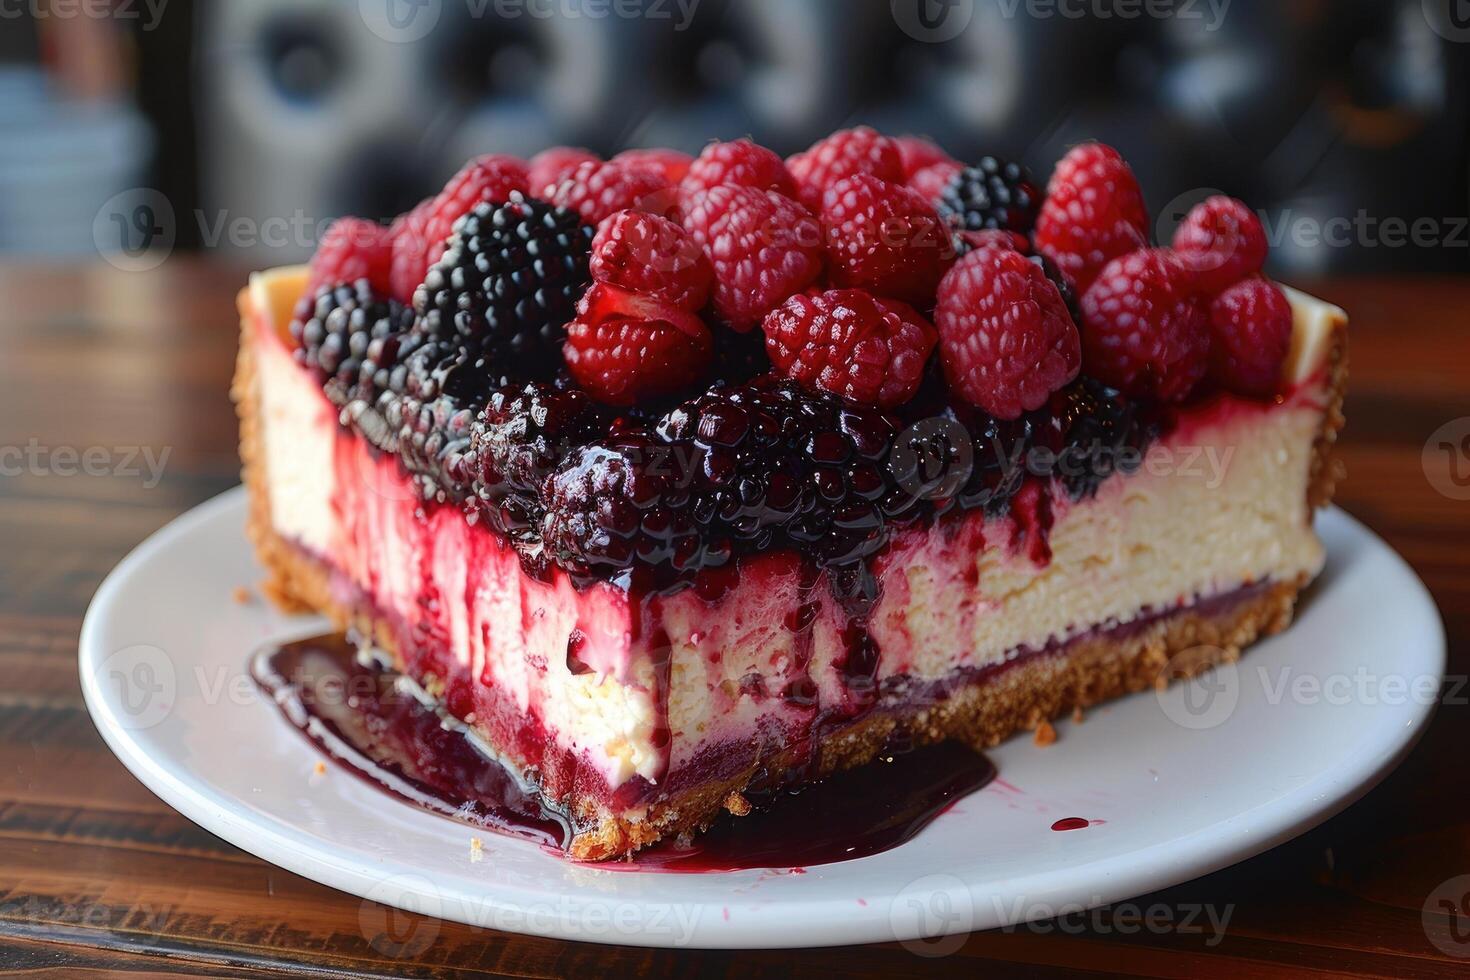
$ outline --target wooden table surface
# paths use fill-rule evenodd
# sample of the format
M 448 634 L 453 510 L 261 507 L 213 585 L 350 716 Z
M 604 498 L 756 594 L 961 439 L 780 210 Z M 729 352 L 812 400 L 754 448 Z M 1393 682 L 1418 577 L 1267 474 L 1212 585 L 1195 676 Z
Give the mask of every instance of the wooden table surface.
M 898 944 L 830 950 L 751 952 L 654 951 L 527 938 L 402 914 L 391 920 L 409 953 L 394 958 L 378 908 L 268 865 L 203 831 L 159 801 L 113 758 L 87 716 L 77 682 L 75 654 L 82 614 L 101 579 L 128 550 L 184 510 L 238 483 L 234 416 L 226 394 L 236 342 L 233 298 L 244 272 L 176 257 L 150 273 L 125 273 L 106 267 L 0 269 L 0 561 L 0 965 L 14 970 L 74 976 L 118 970 L 207 975 L 278 976 L 284 973 L 450 975 L 481 970 L 517 976 L 633 972 L 754 976 L 796 969 L 885 976 L 957 971 L 1243 976 L 1279 972 L 1408 976 L 1470 974 L 1470 935 L 1453 934 L 1443 950 L 1427 938 L 1422 908 L 1448 879 L 1470 873 L 1470 781 L 1466 775 L 1469 689 L 1454 684 L 1417 751 L 1360 803 L 1303 837 L 1235 867 L 1137 901 L 1139 908 L 1162 902 L 1177 921 L 1197 906 L 1230 916 L 1224 936 L 1187 929 L 1132 929 L 1128 908 L 1059 923 L 972 935 L 940 958 Z M 1352 313 L 1352 379 L 1342 456 L 1349 471 L 1337 500 L 1403 554 L 1430 587 L 1447 622 L 1452 675 L 1470 671 L 1470 503 L 1437 492 L 1421 460 L 1426 439 L 1445 423 L 1470 416 L 1470 280 L 1362 279 L 1308 284 Z M 125 464 L 133 446 L 169 452 L 160 482 Z M 93 446 L 92 475 L 70 472 Z M 17 448 L 43 465 L 16 467 Z

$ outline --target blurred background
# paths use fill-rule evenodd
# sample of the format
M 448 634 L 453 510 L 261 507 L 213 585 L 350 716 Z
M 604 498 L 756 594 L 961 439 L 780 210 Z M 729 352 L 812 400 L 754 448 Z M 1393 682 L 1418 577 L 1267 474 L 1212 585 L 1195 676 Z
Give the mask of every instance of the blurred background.
M 1066 146 L 1088 137 L 1114 143 L 1133 164 L 1161 223 L 1174 221 L 1213 188 L 1241 197 L 1264 212 L 1277 274 L 1470 270 L 1467 151 L 1470 141 L 1470 3 L 1454 0 L 194 0 L 0 0 L 0 257 L 58 258 L 209 250 L 246 265 L 303 258 L 328 219 L 347 212 L 387 219 L 433 191 L 470 155 L 491 150 L 528 155 L 552 143 L 575 144 L 608 154 L 633 146 L 667 145 L 695 152 L 708 138 L 748 135 L 786 154 L 839 127 L 864 122 L 888 131 L 929 134 L 963 159 L 989 152 L 1022 159 L 1043 178 Z

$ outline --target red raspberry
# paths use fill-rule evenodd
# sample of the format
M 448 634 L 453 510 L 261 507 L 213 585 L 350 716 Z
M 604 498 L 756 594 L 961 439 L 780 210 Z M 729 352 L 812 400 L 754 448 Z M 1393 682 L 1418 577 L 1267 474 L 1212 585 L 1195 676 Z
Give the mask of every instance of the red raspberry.
M 693 163 L 680 186 L 681 199 L 691 198 L 700 192 L 721 184 L 734 184 L 764 190 L 772 190 L 792 198 L 796 198 L 796 186 L 782 159 L 776 153 L 747 139 L 728 142 L 714 142 L 707 145 Z
M 939 286 L 935 323 L 939 333 L 941 359 L 949 384 L 959 395 L 998 418 L 1011 419 L 1043 405 L 1051 394 L 1071 381 L 1078 373 L 1081 359 L 1079 335 L 1060 293 L 1038 265 L 1014 250 L 986 246 L 966 254 L 946 275 Z
M 1220 385 L 1231 391 L 1251 397 L 1269 399 L 1279 391 L 1283 363 L 1289 351 L 1293 328 L 1293 313 L 1287 297 L 1276 285 L 1262 278 L 1251 278 L 1232 285 L 1215 297 L 1210 307 L 1210 376 Z
M 713 348 L 712 335 L 701 319 L 650 297 L 640 296 L 604 283 L 593 283 L 578 306 L 578 317 L 569 324 L 563 351 L 567 366 L 574 379 L 592 396 L 612 406 L 630 406 L 646 398 L 675 393 L 699 381 L 709 365 Z
M 865 173 L 893 183 L 903 183 L 905 177 L 899 148 L 893 140 L 865 126 L 837 131 L 816 143 L 810 148 L 787 159 L 787 168 L 797 184 L 799 202 L 815 213 L 820 207 L 823 193 L 827 187 L 845 177 Z
M 1020 233 L 1005 229 L 990 229 L 972 230 L 963 229 L 953 232 L 957 249 L 962 255 L 973 250 L 990 246 L 1003 248 L 1028 255 L 1032 254 L 1032 248 L 1028 239 Z
M 325 232 L 309 265 L 307 296 L 314 296 L 322 288 L 354 283 L 361 279 L 367 279 L 376 295 L 386 298 L 390 295 L 393 248 L 392 231 L 372 221 L 360 218 L 346 217 L 334 221 Z
M 611 162 L 585 162 L 565 174 L 546 199 L 551 203 L 578 211 L 586 223 L 594 225 L 618 211 L 631 209 L 667 216 L 677 214 L 674 188 L 662 176 L 647 169 L 635 169 Z
M 809 389 L 833 393 L 860 404 L 891 408 L 907 403 L 919 388 L 927 361 L 938 339 L 933 326 L 907 304 L 876 297 L 860 289 L 841 289 L 814 294 L 797 294 L 767 315 L 763 323 L 767 353 L 776 369 Z
M 688 154 L 668 148 L 639 148 L 624 151 L 613 157 L 611 162 L 635 169 L 646 169 L 658 174 L 671 184 L 676 185 L 684 178 L 690 168 L 693 158 Z
M 888 183 L 861 173 L 831 184 L 825 192 L 821 216 L 826 236 L 829 277 L 837 287 L 859 287 L 927 309 L 932 308 L 937 284 L 954 260 L 954 247 L 950 232 L 933 207 L 917 193 L 901 185 Z
M 965 168 L 957 162 L 940 162 L 921 169 L 910 176 L 905 185 L 918 193 L 925 200 L 932 203 L 938 200 L 955 176 Z
M 1132 395 L 1171 401 L 1183 401 L 1205 373 L 1208 357 L 1210 333 L 1205 305 L 1191 294 L 1188 274 L 1168 249 L 1139 249 L 1108 262 L 1082 296 L 1080 306 L 1083 319 L 1083 347 L 1089 374 Z
M 590 267 L 592 279 L 660 299 L 683 311 L 696 312 L 707 303 L 713 280 L 713 270 L 702 248 L 682 227 L 664 218 L 638 211 L 621 211 L 602 221 L 593 240 Z
M 400 302 L 409 304 L 418 285 L 422 283 L 431 264 L 428 258 L 429 242 L 424 232 L 424 224 L 434 204 L 434 198 L 427 198 L 411 210 L 395 219 L 390 229 L 392 248 L 390 279 L 390 296 Z
M 682 224 L 710 256 L 715 274 L 714 309 L 719 318 L 738 332 L 748 331 L 786 298 L 805 289 L 821 274 L 824 255 L 821 226 L 802 206 L 778 193 L 723 183 L 688 200 Z
M 1100 143 L 1085 143 L 1070 150 L 1056 166 L 1047 188 L 1047 197 L 1039 213 L 1033 237 L 1037 249 L 1052 259 L 1078 290 L 1083 290 L 1110 259 L 1148 245 L 1148 217 L 1142 193 L 1130 168 L 1115 149 Z
M 1196 290 L 1208 295 L 1219 293 L 1232 284 L 1260 272 L 1266 257 L 1268 246 L 1265 230 L 1258 216 L 1239 200 L 1219 195 L 1209 198 L 1193 208 L 1175 232 L 1173 242 L 1175 253 L 1181 263 L 1193 276 Z
M 559 146 L 549 148 L 535 155 L 529 160 L 528 179 L 531 190 L 531 196 L 545 200 L 549 187 L 560 182 L 564 176 L 581 164 L 601 160 L 597 155 L 583 148 Z
M 926 138 L 912 135 L 906 135 L 895 138 L 894 142 L 899 152 L 905 179 L 912 178 L 918 171 L 939 163 L 954 164 L 958 169 L 961 165 L 934 142 Z

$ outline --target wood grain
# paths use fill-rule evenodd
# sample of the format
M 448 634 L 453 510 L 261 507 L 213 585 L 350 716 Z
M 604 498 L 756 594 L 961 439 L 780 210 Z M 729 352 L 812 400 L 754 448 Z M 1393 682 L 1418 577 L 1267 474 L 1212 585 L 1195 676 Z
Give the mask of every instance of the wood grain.
M 245 270 L 175 258 L 153 272 L 127 274 L 106 267 L 0 268 L 0 447 L 103 447 L 112 468 L 103 475 L 28 473 L 0 476 L 0 806 L 0 965 L 14 972 L 74 977 L 129 972 L 183 976 L 381 975 L 400 976 L 655 974 L 758 977 L 800 971 L 887 977 L 952 973 L 1242 976 L 1290 972 L 1300 975 L 1464 976 L 1470 969 L 1470 940 L 1451 957 L 1427 939 L 1420 910 L 1433 889 L 1452 875 L 1470 874 L 1470 785 L 1463 777 L 1469 687 L 1441 708 L 1419 749 L 1378 790 L 1324 826 L 1259 858 L 1133 903 L 1231 910 L 1224 938 L 1181 930 L 1122 932 L 1119 906 L 1099 919 L 971 935 L 937 958 L 903 945 L 774 952 L 653 951 L 528 938 L 388 911 L 274 868 L 202 831 L 157 800 L 112 759 L 85 712 L 76 680 L 75 651 L 81 617 L 97 584 L 125 552 L 178 513 L 237 482 L 235 423 L 227 393 L 235 342 L 234 296 Z M 1428 435 L 1448 420 L 1470 416 L 1470 280 L 1363 279 L 1302 285 L 1345 306 L 1353 316 L 1349 424 L 1340 453 L 1349 470 L 1338 501 L 1398 548 L 1427 582 L 1447 621 L 1453 675 L 1470 672 L 1470 504 L 1438 494 L 1425 475 L 1420 457 Z M 130 446 L 169 454 L 157 485 L 120 465 Z

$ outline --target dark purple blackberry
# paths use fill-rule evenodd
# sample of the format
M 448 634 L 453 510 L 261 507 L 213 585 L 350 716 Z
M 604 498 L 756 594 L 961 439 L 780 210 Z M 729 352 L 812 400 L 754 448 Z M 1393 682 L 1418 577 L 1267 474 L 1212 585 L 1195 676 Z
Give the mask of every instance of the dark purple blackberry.
M 488 507 L 497 528 L 522 540 L 539 535 L 541 513 L 540 490 L 545 481 L 571 451 L 606 433 L 608 420 L 597 404 L 579 389 L 563 389 L 540 381 L 498 388 L 490 396 L 475 425 L 472 441 L 475 497 Z
M 594 228 L 583 224 L 575 212 L 516 194 L 503 204 L 481 203 L 458 221 L 447 249 L 415 293 L 414 306 L 426 335 L 471 346 L 489 358 L 516 371 L 536 371 L 555 363 L 566 324 L 575 317 L 575 307 L 590 280 L 589 257 Z
M 410 396 L 389 396 L 383 400 L 383 419 L 394 436 L 394 451 L 404 469 L 412 476 L 414 485 L 422 500 L 439 502 L 461 502 L 472 493 L 473 477 L 470 457 L 471 440 L 476 411 L 471 407 L 465 407 L 452 397 L 439 397 L 424 402 Z
M 1004 229 L 1030 235 L 1043 199 L 1043 192 L 1021 165 L 988 155 L 974 165 L 963 169 L 948 183 L 936 203 L 940 215 L 955 227 L 969 230 Z
M 1100 484 L 1116 472 L 1129 472 L 1141 462 L 1143 452 L 1158 433 L 1157 424 L 1130 399 L 1098 381 L 1084 376 L 1054 394 L 1047 405 L 1033 414 L 1034 443 L 1049 450 L 1052 472 L 1063 484 L 1073 499 L 1095 494 Z
M 740 386 L 719 386 L 668 413 L 652 432 L 615 435 L 576 450 L 547 482 L 543 537 L 549 552 L 565 564 L 586 573 L 605 574 L 640 564 L 677 579 L 726 564 L 733 554 L 796 546 L 825 565 L 851 564 L 874 553 L 887 538 L 883 503 L 895 489 L 883 464 L 897 427 L 893 420 L 877 412 L 850 408 L 834 397 L 810 394 L 791 382 L 766 376 Z
M 299 304 L 289 329 L 298 346 L 293 353 L 296 360 L 310 369 L 334 404 L 344 405 L 356 395 L 370 351 L 408 332 L 413 320 L 412 311 L 395 300 L 376 297 L 365 279 L 354 284 L 325 288 Z

